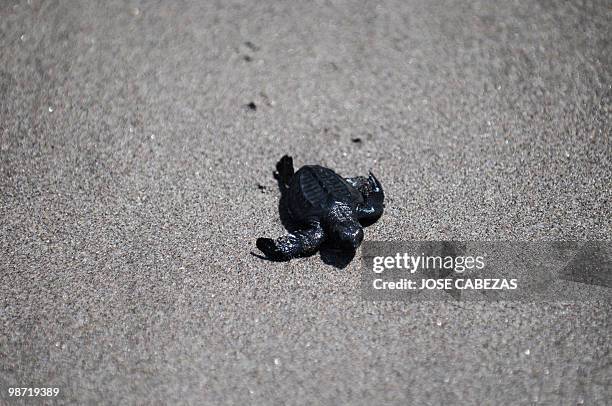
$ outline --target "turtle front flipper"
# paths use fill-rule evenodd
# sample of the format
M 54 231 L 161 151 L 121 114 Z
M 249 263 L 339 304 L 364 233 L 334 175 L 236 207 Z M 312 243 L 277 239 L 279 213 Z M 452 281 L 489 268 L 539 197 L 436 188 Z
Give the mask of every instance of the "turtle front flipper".
M 364 226 L 370 225 L 377 221 L 382 216 L 384 208 L 384 193 L 381 184 L 370 170 L 368 178 L 360 176 L 353 178 L 347 178 L 346 181 L 358 190 L 360 191 L 364 198 L 364 202 L 358 205 L 356 213 L 359 220 Z
M 256 242 L 257 247 L 270 259 L 274 261 L 287 261 L 293 258 L 307 256 L 316 252 L 324 239 L 324 233 L 320 223 L 314 222 L 307 228 L 281 237 L 275 240 L 268 238 L 258 238 Z

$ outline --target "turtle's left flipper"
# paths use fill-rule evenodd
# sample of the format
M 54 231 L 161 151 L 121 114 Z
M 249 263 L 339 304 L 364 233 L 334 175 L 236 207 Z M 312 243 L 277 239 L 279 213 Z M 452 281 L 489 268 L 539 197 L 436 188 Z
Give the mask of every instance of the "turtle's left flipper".
M 347 178 L 346 181 L 361 192 L 364 198 L 364 203 L 357 206 L 357 215 L 360 222 L 364 225 L 369 225 L 374 223 L 382 216 L 384 208 L 384 193 L 381 185 L 372 172 L 369 172 L 369 177 L 367 178 L 360 176 L 353 178 Z
M 310 255 L 317 251 L 324 238 L 324 233 L 320 223 L 316 222 L 308 228 L 283 236 L 275 240 L 268 238 L 258 238 L 256 242 L 257 247 L 270 259 L 276 261 L 287 261 L 293 258 Z

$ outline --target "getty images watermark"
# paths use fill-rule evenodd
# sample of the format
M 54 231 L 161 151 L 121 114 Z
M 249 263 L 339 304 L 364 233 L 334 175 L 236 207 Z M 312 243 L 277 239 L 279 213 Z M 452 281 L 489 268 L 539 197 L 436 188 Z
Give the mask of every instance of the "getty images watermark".
M 505 300 L 528 301 L 585 301 L 610 300 L 612 296 L 612 244 L 608 242 L 478 242 L 431 241 L 427 242 L 365 242 L 362 248 L 362 292 L 365 299 L 376 300 Z

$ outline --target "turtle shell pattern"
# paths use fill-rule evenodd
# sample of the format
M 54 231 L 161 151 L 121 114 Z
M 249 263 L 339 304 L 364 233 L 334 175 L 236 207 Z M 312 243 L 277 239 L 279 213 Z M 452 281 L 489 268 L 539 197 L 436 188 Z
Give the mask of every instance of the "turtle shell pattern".
M 330 169 L 316 165 L 308 165 L 301 168 L 294 174 L 289 187 L 289 211 L 293 219 L 300 222 L 307 222 L 313 219 L 323 219 L 329 212 L 335 202 L 343 203 L 354 209 L 364 201 L 362 194 L 343 178 Z

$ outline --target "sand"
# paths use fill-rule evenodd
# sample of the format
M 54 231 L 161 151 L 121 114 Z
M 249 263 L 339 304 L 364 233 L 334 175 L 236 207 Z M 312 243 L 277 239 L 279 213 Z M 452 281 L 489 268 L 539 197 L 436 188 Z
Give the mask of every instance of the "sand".
M 33 2 L 2 2 L 0 10 L 0 387 L 5 402 L 8 386 L 60 387 L 60 404 L 432 404 L 604 404 L 611 399 L 610 303 L 365 302 L 361 297 L 359 259 L 340 269 L 325 263 L 319 255 L 284 263 L 267 262 L 252 255 L 257 236 L 277 237 L 284 232 L 277 211 L 279 194 L 271 171 L 282 154 L 291 154 L 297 164 L 324 164 L 349 177 L 373 170 L 388 192 L 384 218 L 366 230 L 366 240 L 609 240 L 612 234 L 610 149 L 612 86 L 611 10 L 607 2 L 421 2 L 227 2 Z

